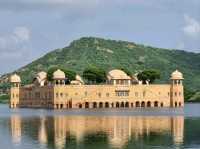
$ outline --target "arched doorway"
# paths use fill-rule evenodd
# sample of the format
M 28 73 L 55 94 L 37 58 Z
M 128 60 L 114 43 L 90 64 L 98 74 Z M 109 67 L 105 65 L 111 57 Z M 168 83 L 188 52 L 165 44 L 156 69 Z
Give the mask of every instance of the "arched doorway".
M 114 107 L 114 103 L 111 104 L 112 108 Z
M 105 108 L 109 108 L 109 103 L 107 101 L 105 104 Z
M 142 100 L 141 107 L 145 107 L 145 102 L 143 101 Z
M 119 108 L 119 102 L 116 102 L 116 108 Z
M 89 108 L 89 103 L 87 102 L 85 102 L 85 108 Z
M 147 103 L 147 107 L 151 107 L 151 102 L 149 100 Z
M 99 104 L 99 108 L 103 108 L 103 103 L 101 101 Z
M 140 102 L 138 100 L 136 103 L 136 107 L 140 107 Z
M 124 107 L 124 102 L 121 102 L 121 107 Z
M 182 105 L 180 101 L 179 103 L 179 107 L 183 106 Z
M 82 108 L 82 104 L 79 104 L 79 108 Z
M 60 104 L 60 109 L 63 109 L 63 104 Z
M 158 107 L 158 101 L 155 101 L 154 103 L 154 107 Z
M 134 106 L 132 102 L 131 105 L 132 108 Z
M 126 108 L 129 108 L 129 102 L 126 102 L 125 105 Z
M 68 106 L 69 104 L 69 108 L 72 108 L 72 101 L 70 99 Z
M 177 102 L 175 102 L 175 107 L 177 107 Z
M 161 107 L 163 107 L 163 101 L 161 104 Z
M 93 108 L 97 108 L 97 103 L 95 102 L 93 102 Z

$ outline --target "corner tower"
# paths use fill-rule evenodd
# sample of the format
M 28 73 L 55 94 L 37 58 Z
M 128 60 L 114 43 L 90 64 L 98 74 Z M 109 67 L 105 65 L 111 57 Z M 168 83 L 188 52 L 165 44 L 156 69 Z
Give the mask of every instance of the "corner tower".
M 183 79 L 183 74 L 177 70 L 175 71 L 171 74 L 171 94 L 170 99 L 171 107 L 184 107 L 184 94 L 183 81 L 184 77 Z
M 20 95 L 19 97 L 20 92 L 21 80 L 20 76 L 19 76 L 16 74 L 15 74 L 11 76 L 10 79 L 11 86 L 10 93 L 10 108 L 17 108 L 19 105 L 19 99 Z

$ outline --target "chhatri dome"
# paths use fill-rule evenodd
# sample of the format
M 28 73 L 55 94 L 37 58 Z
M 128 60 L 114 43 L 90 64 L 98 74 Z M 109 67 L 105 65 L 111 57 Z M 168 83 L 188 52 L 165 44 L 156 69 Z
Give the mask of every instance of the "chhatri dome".
M 38 82 L 40 82 L 44 80 L 46 80 L 47 76 L 47 73 L 43 71 L 39 72 L 36 76 L 36 80 L 37 78 Z
M 34 81 L 37 80 L 37 82 L 41 85 L 39 86 L 44 86 L 45 83 L 47 79 L 47 73 L 43 71 L 42 71 L 38 73 L 34 79 Z
M 84 82 L 80 76 L 78 75 L 77 74 L 74 81 L 73 79 L 70 83 L 73 85 L 80 85 L 84 84 Z
M 130 76 L 129 76 L 123 71 L 118 69 L 114 69 L 114 70 L 109 71 L 107 75 L 108 80 L 119 80 L 117 79 L 124 80 L 130 80 L 131 79 Z
M 76 75 L 75 79 L 83 84 L 84 82 L 81 77 L 80 75 Z
M 13 83 L 20 83 L 21 81 L 20 75 L 19 77 L 17 74 L 15 74 L 10 77 L 10 82 Z
M 177 70 L 175 71 L 171 74 L 171 79 L 176 80 L 183 80 L 184 78 L 183 79 L 183 74 Z
M 65 79 L 65 73 L 59 69 L 57 70 L 53 73 L 53 79 Z

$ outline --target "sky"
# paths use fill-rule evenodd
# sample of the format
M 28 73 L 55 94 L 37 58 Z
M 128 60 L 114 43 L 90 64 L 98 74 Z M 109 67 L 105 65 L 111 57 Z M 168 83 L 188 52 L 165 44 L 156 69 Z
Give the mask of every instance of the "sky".
M 68 46 L 71 41 L 84 37 L 92 36 L 110 39 L 123 40 L 156 47 L 165 48 L 186 50 L 192 52 L 200 52 L 200 0 L 0 0 L 0 74 L 11 72 L 25 65 L 55 49 Z

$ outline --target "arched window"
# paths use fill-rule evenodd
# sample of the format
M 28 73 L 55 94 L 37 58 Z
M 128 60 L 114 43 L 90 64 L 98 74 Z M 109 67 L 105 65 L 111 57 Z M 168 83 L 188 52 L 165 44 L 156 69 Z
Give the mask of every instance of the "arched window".
M 177 107 L 177 102 L 175 102 L 175 107 Z
M 119 102 L 116 102 L 116 107 L 119 108 Z
M 95 102 L 93 102 L 93 108 L 97 108 L 97 103 Z
M 106 109 L 107 108 L 109 108 L 109 103 L 107 101 L 105 104 Z
M 141 107 L 145 107 L 145 102 L 143 101 L 142 100 Z
M 87 102 L 85 102 L 85 108 L 89 108 L 89 103 Z
M 126 108 L 130 107 L 129 106 L 129 102 L 126 102 L 125 105 Z
M 151 102 L 149 100 L 147 103 L 147 107 L 151 107 Z
M 136 103 L 136 107 L 140 107 L 140 102 L 138 100 Z
M 103 103 L 101 101 L 99 104 L 99 108 L 103 108 Z
M 121 102 L 121 107 L 124 107 L 124 102 Z
M 158 107 L 158 101 L 155 101 L 154 103 L 154 107 Z

